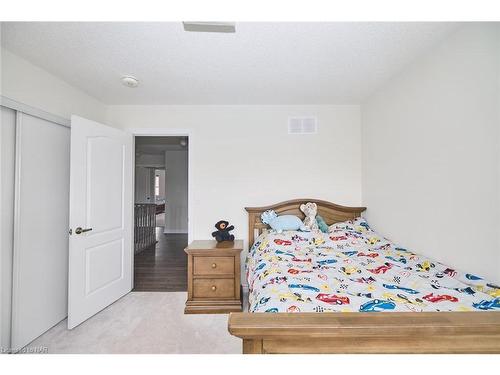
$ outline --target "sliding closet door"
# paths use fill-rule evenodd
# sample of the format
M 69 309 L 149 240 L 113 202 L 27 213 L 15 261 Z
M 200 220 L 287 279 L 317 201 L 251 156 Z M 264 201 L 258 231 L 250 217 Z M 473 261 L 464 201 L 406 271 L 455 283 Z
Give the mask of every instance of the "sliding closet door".
M 67 314 L 67 291 L 69 196 L 69 183 L 70 129 L 66 127 L 22 113 L 18 113 L 16 132 L 16 154 L 14 247 L 12 321 L 12 348 L 21 348 L 65 318 Z
M 15 111 L 6 107 L 0 106 L 0 334 L 0 347 L 7 349 L 11 347 L 11 305 L 12 271 L 13 237 L 14 205 L 14 177 L 15 155 L 15 137 L 16 115 Z

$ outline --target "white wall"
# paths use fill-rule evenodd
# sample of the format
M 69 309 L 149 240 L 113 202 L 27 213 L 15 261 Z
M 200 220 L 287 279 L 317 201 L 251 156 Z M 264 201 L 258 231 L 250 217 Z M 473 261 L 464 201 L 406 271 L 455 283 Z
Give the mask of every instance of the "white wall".
M 154 196 L 154 169 L 138 166 L 136 166 L 135 171 L 135 203 L 155 203 Z
M 165 168 L 165 156 L 162 154 L 141 154 L 136 156 L 135 161 L 135 203 L 155 203 L 154 194 L 154 179 L 156 171 L 154 170 L 157 168 Z M 161 186 L 162 196 L 164 196 L 164 186 Z
M 193 239 L 210 239 L 216 222 L 223 217 L 236 226 L 235 236 L 247 239 L 247 217 L 244 207 L 270 204 L 289 199 L 304 197 L 320 198 L 347 205 L 359 205 L 361 200 L 360 119 L 359 106 L 352 105 L 326 106 L 108 106 L 107 121 L 110 125 L 130 129 L 143 128 L 154 133 L 154 129 L 185 129 L 189 131 L 190 167 L 190 227 Z M 287 135 L 287 116 L 314 115 L 318 116 L 319 132 L 315 135 Z
M 500 48 L 499 29 L 492 24 L 470 24 L 460 29 L 438 46 L 398 75 L 362 104 L 363 204 L 368 207 L 367 218 L 376 229 L 409 249 L 464 270 L 482 275 L 494 281 L 500 281 L 500 197 L 499 170 L 500 130 L 499 91 Z
M 93 120 L 102 122 L 104 119 L 105 109 L 105 105 L 83 92 L 73 87 L 66 82 L 5 49 L 1 48 L 1 53 L 0 57 L 1 63 L 1 77 L 0 94 L 14 100 L 64 118 L 69 119 L 72 114 L 78 115 Z
M 187 150 L 179 150 L 177 151 L 165 151 L 165 196 L 166 200 L 165 207 L 165 233 L 188 233 L 188 154 Z

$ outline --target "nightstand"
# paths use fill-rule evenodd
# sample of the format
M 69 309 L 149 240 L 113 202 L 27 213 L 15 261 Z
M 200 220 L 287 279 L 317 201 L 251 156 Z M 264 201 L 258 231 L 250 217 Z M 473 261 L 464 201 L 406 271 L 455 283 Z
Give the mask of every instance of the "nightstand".
M 213 240 L 197 240 L 188 245 L 185 251 L 188 255 L 188 297 L 185 308 L 185 314 L 200 313 L 225 313 L 242 311 L 241 287 L 240 254 L 243 249 L 243 241 L 225 242 L 218 243 Z

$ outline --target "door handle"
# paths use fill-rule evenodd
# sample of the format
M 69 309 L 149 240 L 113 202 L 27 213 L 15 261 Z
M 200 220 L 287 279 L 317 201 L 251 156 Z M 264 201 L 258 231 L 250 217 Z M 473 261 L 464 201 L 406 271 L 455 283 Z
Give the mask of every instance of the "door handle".
M 80 227 L 77 227 L 75 230 L 75 234 L 79 234 L 87 232 L 92 231 L 92 228 L 86 228 L 84 229 Z

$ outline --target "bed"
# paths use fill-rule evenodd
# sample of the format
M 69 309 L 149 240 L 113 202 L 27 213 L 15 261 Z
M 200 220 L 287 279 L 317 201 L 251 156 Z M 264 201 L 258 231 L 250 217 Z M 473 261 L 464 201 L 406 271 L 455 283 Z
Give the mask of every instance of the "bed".
M 243 339 L 243 353 L 500 353 L 500 287 L 473 274 L 464 273 L 398 246 L 371 229 L 366 221 L 360 217 L 365 207 L 347 207 L 312 199 L 300 199 L 263 207 L 246 208 L 249 215 L 249 251 L 247 261 L 247 278 L 249 285 L 249 313 L 231 313 L 228 324 L 230 333 Z M 331 227 L 330 233 L 285 232 L 280 234 L 267 230 L 267 226 L 260 221 L 260 213 L 273 208 L 278 214 L 291 214 L 303 217 L 298 207 L 307 201 L 318 204 L 318 212 Z

